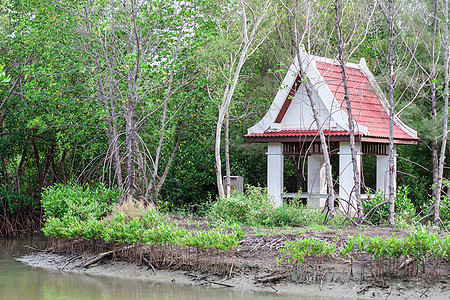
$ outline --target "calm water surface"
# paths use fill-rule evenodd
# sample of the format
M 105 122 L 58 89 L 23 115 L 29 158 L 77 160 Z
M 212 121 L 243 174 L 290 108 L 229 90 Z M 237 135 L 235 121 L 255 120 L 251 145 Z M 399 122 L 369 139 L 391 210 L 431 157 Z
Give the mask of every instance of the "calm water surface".
M 41 248 L 47 246 L 43 238 L 27 238 L 8 240 L 0 239 L 0 299 L 10 300 L 44 300 L 67 300 L 84 299 L 88 300 L 113 299 L 153 299 L 157 300 L 162 299 L 190 300 L 215 299 L 220 300 L 224 299 L 231 300 L 255 299 L 270 300 L 333 300 L 325 297 L 305 297 L 285 295 L 281 296 L 271 293 L 241 292 L 225 288 L 214 288 L 155 283 L 150 281 L 134 280 L 128 280 L 106 277 L 91 276 L 84 274 L 75 274 L 44 270 L 39 268 L 32 268 L 14 260 L 14 258 L 30 252 L 24 245 L 35 245 Z

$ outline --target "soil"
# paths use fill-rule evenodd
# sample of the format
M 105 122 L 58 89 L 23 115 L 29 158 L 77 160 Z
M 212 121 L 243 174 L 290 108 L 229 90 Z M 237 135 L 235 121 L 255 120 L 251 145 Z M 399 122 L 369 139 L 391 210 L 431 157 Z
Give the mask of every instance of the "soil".
M 376 279 L 368 277 L 362 280 L 356 266 L 354 277 L 338 275 L 348 274 L 348 265 L 342 261 L 328 262 L 328 266 L 332 265 L 336 273 L 331 280 L 322 281 L 318 280 L 305 280 L 296 283 L 286 264 L 278 264 L 277 259 L 280 255 L 279 250 L 287 241 L 291 241 L 301 238 L 313 238 L 336 243 L 338 250 L 344 244 L 348 236 L 357 236 L 360 232 L 367 236 L 380 236 L 384 238 L 390 238 L 393 234 L 397 237 L 406 237 L 408 233 L 395 229 L 375 226 L 367 227 L 354 227 L 333 230 L 307 231 L 299 229 L 276 229 L 270 230 L 264 229 L 256 230 L 251 227 L 243 227 L 245 238 L 240 242 L 241 247 L 233 255 L 233 268 L 229 274 L 220 276 L 214 275 L 210 272 L 201 272 L 192 270 L 184 271 L 173 269 L 153 270 L 149 267 L 123 261 L 106 258 L 86 268 L 79 267 L 97 255 L 84 254 L 80 255 L 42 251 L 18 259 L 32 266 L 55 269 L 62 271 L 142 279 L 163 282 L 173 282 L 184 284 L 216 286 L 215 287 L 268 292 L 278 294 L 295 294 L 358 299 L 450 299 L 450 266 L 448 262 L 440 262 L 438 272 L 439 276 L 433 273 L 423 275 L 418 278 L 406 278 L 399 276 L 390 276 Z M 202 229 L 210 226 L 199 219 L 189 220 L 179 219 L 178 223 L 182 226 Z M 332 277 L 329 273 L 327 278 Z

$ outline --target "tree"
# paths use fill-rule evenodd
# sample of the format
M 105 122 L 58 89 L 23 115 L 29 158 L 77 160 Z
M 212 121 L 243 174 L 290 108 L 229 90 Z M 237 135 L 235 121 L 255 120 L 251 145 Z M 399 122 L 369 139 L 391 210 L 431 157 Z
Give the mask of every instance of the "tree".
M 362 223 L 364 215 L 361 199 L 361 181 L 358 161 L 360 158 L 356 150 L 355 141 L 355 122 L 352 112 L 352 108 L 348 85 L 346 70 L 346 64 L 351 55 L 356 49 L 350 50 L 350 54 L 347 54 L 347 47 L 353 43 L 357 36 L 358 38 L 356 48 L 364 41 L 371 23 L 371 18 L 373 14 L 373 9 L 372 11 L 368 5 L 367 11 L 359 12 L 357 8 L 361 5 L 351 0 L 342 5 L 348 9 L 346 10 L 341 9 L 340 0 L 335 0 L 334 2 L 336 35 L 337 49 L 337 60 L 340 64 L 343 82 L 348 119 L 350 140 L 350 145 L 353 171 L 354 191 L 354 197 L 356 201 L 356 207 L 358 222 Z M 347 29 L 347 36 L 343 37 L 342 27 L 343 17 L 350 15 L 350 21 L 345 24 Z M 362 36 L 358 36 L 358 33 L 361 27 L 364 28 Z M 352 16 L 357 16 L 356 18 L 352 18 Z M 366 27 L 363 26 L 365 22 Z
M 324 123 L 321 119 L 320 121 L 319 112 L 313 94 L 313 89 L 307 76 L 306 75 L 306 67 L 309 62 L 303 60 L 301 45 L 301 33 L 299 30 L 299 15 L 301 4 L 294 0 L 292 4 L 292 9 L 287 9 L 292 16 L 293 26 L 293 41 L 298 67 L 298 73 L 303 84 L 304 84 L 313 114 L 314 121 L 318 129 L 326 170 L 326 177 L 328 192 L 327 206 L 328 208 L 329 218 L 332 224 L 334 221 L 334 207 L 335 197 L 333 185 L 331 163 L 326 139 L 322 127 Z M 310 28 L 311 24 L 308 24 L 305 29 L 305 34 L 312 34 L 306 31 L 312 29 Z
M 449 21 L 448 0 L 444 0 L 444 44 L 444 111 L 442 133 L 442 141 L 440 154 L 439 159 L 439 165 L 437 179 L 437 184 L 435 197 L 434 202 L 434 223 L 437 227 L 441 222 L 439 213 L 440 211 L 440 202 L 441 194 L 440 194 L 442 187 L 443 171 L 445 163 L 445 155 L 447 147 L 448 131 L 448 120 L 449 98 L 450 89 L 449 88 L 449 67 L 450 61 L 449 46 L 450 48 L 449 39 Z
M 266 36 L 261 36 L 260 33 L 262 27 L 271 14 L 270 9 L 272 5 L 271 0 L 259 1 L 255 1 L 255 3 L 248 2 L 241 0 L 237 7 L 231 7 L 233 14 L 230 15 L 231 20 L 237 20 L 239 24 L 231 23 L 238 28 L 239 33 L 236 53 L 230 53 L 230 58 L 222 72 L 226 80 L 225 86 L 223 91 L 222 102 L 219 107 L 219 113 L 216 125 L 215 142 L 215 157 L 218 197 L 222 200 L 225 196 L 222 180 L 222 164 L 220 156 L 221 150 L 221 137 L 224 120 L 227 115 L 229 107 L 239 80 L 242 68 L 247 60 L 254 52 L 264 40 Z M 229 184 L 229 168 L 227 171 L 227 181 Z M 222 22 L 219 22 L 218 26 L 223 26 Z M 231 29 L 228 26 L 227 30 Z
M 414 66 L 423 71 L 424 69 L 417 58 L 417 49 L 418 45 L 416 38 L 414 44 L 410 45 L 404 36 L 408 35 L 409 30 L 414 24 L 414 20 L 411 16 L 414 12 L 413 6 L 401 9 L 395 7 L 393 1 L 389 0 L 387 10 L 381 1 L 377 0 L 376 3 L 380 10 L 385 21 L 380 24 L 380 29 L 383 33 L 384 39 L 378 39 L 377 57 L 383 57 L 383 61 L 377 60 L 381 70 L 386 68 L 390 72 L 381 72 L 385 79 L 388 91 L 389 139 L 388 168 L 389 180 L 388 188 L 389 218 L 388 223 L 392 226 L 395 222 L 395 177 L 396 173 L 395 162 L 396 151 L 394 143 L 394 136 L 395 108 L 397 104 L 401 103 L 407 91 L 412 86 L 418 87 L 416 91 L 419 92 L 426 83 L 419 81 L 423 78 L 416 75 Z M 399 28 L 396 26 L 398 19 L 402 19 L 402 26 Z M 399 84 L 409 83 L 402 87 L 403 92 L 400 92 Z M 414 86 L 414 78 L 419 78 L 418 84 Z M 406 104 L 400 112 L 411 104 L 413 100 L 410 103 Z M 398 97 L 395 92 L 399 93 Z
M 93 75 L 89 83 L 102 112 L 107 131 L 108 147 L 105 161 L 112 165 L 114 171 L 112 183 L 124 188 L 124 194 L 119 203 L 125 202 L 133 198 L 141 198 L 155 202 L 180 145 L 183 131 L 183 121 L 177 118 L 180 107 L 188 101 L 182 95 L 196 71 L 187 71 L 188 49 L 197 39 L 196 31 L 202 26 L 197 22 L 200 6 L 189 2 L 169 1 L 144 2 L 135 0 L 129 1 L 108 1 L 88 1 L 83 5 L 68 9 L 72 15 L 77 16 L 81 25 L 74 31 L 80 39 L 79 47 L 86 58 L 84 62 L 85 66 Z M 173 146 L 168 144 L 175 135 Z

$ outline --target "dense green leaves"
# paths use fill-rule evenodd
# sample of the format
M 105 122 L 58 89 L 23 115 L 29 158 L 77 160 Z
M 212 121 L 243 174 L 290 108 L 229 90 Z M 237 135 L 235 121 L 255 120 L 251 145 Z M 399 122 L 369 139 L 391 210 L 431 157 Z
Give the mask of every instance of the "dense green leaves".
M 95 187 L 88 186 L 82 187 L 71 184 L 67 185 L 57 184 L 53 186 L 46 188 L 42 194 L 42 198 L 41 202 L 45 217 L 63 218 L 69 215 L 84 221 L 91 219 L 98 219 L 110 212 L 113 204 L 118 202 L 119 190 L 115 189 L 113 190 L 106 188 L 104 184 L 99 184 Z

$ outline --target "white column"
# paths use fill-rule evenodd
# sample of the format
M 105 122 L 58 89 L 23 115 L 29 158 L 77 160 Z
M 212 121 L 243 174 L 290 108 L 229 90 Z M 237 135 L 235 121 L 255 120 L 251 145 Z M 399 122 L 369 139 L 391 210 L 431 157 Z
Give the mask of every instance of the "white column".
M 307 176 L 308 200 L 308 205 L 315 207 L 324 207 L 327 198 L 322 198 L 316 197 L 320 194 L 327 194 L 326 174 L 326 170 L 323 155 L 321 154 L 313 154 L 308 156 L 307 169 Z
M 376 181 L 376 187 L 377 191 L 382 191 L 385 197 L 388 197 L 389 193 L 389 156 L 387 155 L 377 155 L 377 166 L 376 170 L 377 174 Z M 394 144 L 394 192 L 396 189 L 396 179 L 397 163 L 397 159 L 396 148 Z
M 350 142 L 340 142 L 339 159 L 339 192 L 340 204 L 343 211 L 351 214 L 355 212 L 356 207 L 356 203 L 355 194 L 353 190 L 354 186 L 354 178 L 352 160 L 350 146 Z M 355 143 L 355 147 L 358 155 L 358 160 L 357 158 L 359 174 L 361 174 L 361 150 L 360 143 Z
M 281 143 L 268 143 L 267 162 L 267 182 L 268 194 L 271 198 L 275 207 L 278 207 L 282 205 L 282 197 L 281 197 L 283 190 L 283 148 Z

